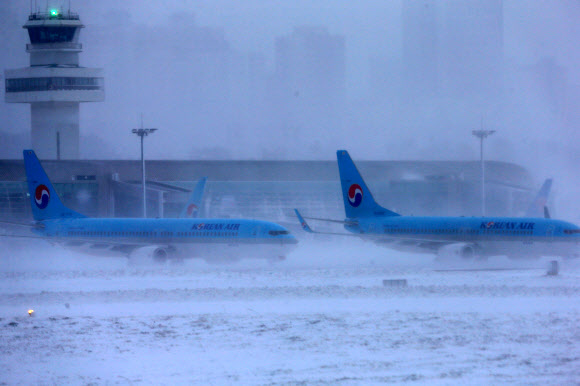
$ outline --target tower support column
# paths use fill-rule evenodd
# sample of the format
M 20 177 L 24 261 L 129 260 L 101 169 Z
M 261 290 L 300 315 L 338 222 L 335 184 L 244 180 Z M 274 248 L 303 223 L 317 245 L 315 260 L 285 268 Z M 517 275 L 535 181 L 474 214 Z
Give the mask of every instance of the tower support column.
M 41 102 L 39 103 L 31 103 L 31 134 L 32 146 L 40 159 L 79 159 L 79 103 L 71 102 Z

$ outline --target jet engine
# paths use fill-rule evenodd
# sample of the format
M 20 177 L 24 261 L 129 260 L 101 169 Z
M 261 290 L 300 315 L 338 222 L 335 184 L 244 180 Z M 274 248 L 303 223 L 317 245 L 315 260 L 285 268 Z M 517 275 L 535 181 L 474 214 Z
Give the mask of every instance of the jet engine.
M 477 245 L 473 244 L 459 243 L 454 244 L 450 244 L 442 247 L 438 250 L 438 256 L 442 258 L 450 258 L 459 257 L 466 260 L 470 260 L 476 258 L 479 254 L 479 249 Z
M 158 247 L 153 250 L 152 255 L 154 262 L 157 263 L 162 264 L 166 262 L 169 256 L 169 252 L 167 248 L 163 247 Z
M 128 256 L 131 264 L 139 266 L 142 265 L 149 265 L 153 263 L 157 265 L 164 265 L 167 261 L 173 262 L 181 260 L 181 257 L 177 255 L 175 248 L 171 246 L 157 245 L 155 246 L 148 246 L 137 248 L 131 252 Z

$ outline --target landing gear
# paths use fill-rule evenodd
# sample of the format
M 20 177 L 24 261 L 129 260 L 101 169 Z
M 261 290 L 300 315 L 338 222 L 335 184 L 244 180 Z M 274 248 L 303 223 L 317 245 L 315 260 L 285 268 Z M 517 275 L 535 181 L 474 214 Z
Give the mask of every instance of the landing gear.
M 185 265 L 184 264 L 184 258 L 182 257 L 173 257 L 169 259 L 169 262 L 171 266 L 176 266 L 176 267 Z
M 546 274 L 548 275 L 546 276 L 557 276 L 559 272 L 559 262 L 556 260 L 552 260 Z

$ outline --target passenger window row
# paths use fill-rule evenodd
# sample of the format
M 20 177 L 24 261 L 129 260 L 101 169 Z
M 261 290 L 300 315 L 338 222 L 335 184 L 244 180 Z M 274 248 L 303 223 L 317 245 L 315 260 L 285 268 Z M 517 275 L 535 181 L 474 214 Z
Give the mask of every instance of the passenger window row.
M 68 236 L 87 237 L 173 237 L 175 232 L 161 231 L 163 232 L 151 231 L 69 231 Z M 176 232 L 176 237 L 237 237 L 239 232 L 225 232 L 209 231 L 207 232 Z
M 485 229 L 481 230 L 467 229 L 424 229 L 402 228 L 388 228 L 384 230 L 384 233 L 391 234 L 399 234 L 403 233 L 408 234 L 470 234 L 474 235 L 481 234 L 493 234 L 516 235 L 532 235 L 534 231 L 528 230 L 507 230 Z

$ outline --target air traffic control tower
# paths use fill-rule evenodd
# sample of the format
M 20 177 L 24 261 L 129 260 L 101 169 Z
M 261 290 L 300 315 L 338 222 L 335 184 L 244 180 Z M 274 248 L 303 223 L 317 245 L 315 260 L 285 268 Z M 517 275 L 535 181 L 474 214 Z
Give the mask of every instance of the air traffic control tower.
M 23 27 L 28 31 L 30 42 L 25 49 L 30 55 L 30 67 L 5 71 L 5 100 L 9 103 L 29 103 L 31 107 L 31 131 L 32 147 L 41 159 L 79 159 L 79 103 L 84 102 L 98 102 L 104 100 L 104 81 L 102 69 L 79 67 L 79 54 L 82 50 L 82 45 L 78 43 L 80 31 L 83 26 L 77 14 L 54 9 L 47 12 L 36 12 L 29 15 L 28 20 Z

